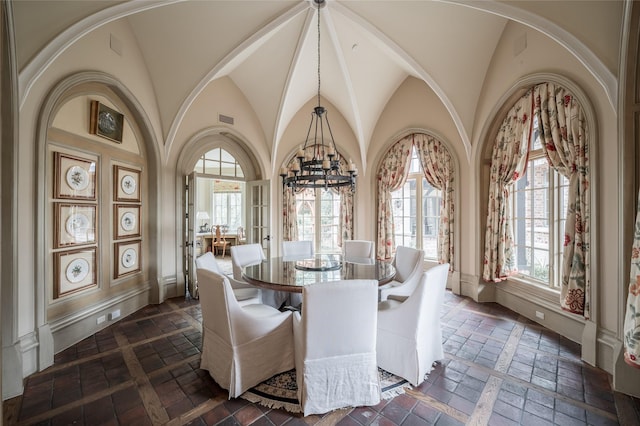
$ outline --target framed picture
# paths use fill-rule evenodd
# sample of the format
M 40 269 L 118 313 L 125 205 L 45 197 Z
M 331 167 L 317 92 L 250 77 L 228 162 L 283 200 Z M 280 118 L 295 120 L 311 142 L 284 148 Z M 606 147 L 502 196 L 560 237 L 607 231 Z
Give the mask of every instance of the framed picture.
M 54 152 L 54 197 L 62 199 L 96 200 L 96 161 L 94 160 L 70 155 L 59 152 Z
M 77 245 L 92 244 L 96 242 L 96 205 L 78 204 L 54 203 L 54 247 L 57 248 Z
M 93 287 L 97 286 L 96 261 L 96 247 L 59 252 L 54 253 L 54 291 L 53 298 L 57 299 L 70 294 Z
M 103 137 L 118 143 L 122 143 L 124 116 L 123 114 L 103 104 L 96 100 L 92 100 L 90 106 L 90 133 Z
M 137 237 L 141 237 L 140 224 L 140 206 L 138 205 L 114 204 L 114 221 L 115 239 L 120 239 L 124 238 Z
M 141 271 L 141 240 L 136 241 L 115 243 L 114 258 L 115 265 L 114 272 L 114 278 L 118 278 Z
M 115 201 L 119 201 L 140 202 L 141 199 L 140 194 L 140 187 L 139 183 L 140 177 L 140 171 L 138 170 L 117 165 L 114 165 L 114 193 Z

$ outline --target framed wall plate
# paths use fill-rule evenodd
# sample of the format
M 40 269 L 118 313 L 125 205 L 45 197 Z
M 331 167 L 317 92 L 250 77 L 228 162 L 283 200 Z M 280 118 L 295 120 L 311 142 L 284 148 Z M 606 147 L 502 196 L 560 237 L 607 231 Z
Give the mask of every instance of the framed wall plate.
M 54 285 L 53 298 L 58 299 L 67 295 L 98 286 L 97 285 L 96 262 L 96 247 L 67 251 L 63 251 L 54 253 Z
M 115 243 L 114 256 L 114 278 L 117 279 L 141 271 L 141 240 Z
M 97 239 L 96 234 L 96 205 L 84 204 L 76 204 L 54 203 L 54 248 L 59 248 L 77 245 L 92 244 L 96 243 Z
M 123 114 L 103 104 L 96 100 L 92 100 L 90 107 L 90 133 L 103 137 L 118 143 L 122 143 L 124 116 Z
M 54 152 L 54 197 L 61 199 L 96 200 L 96 160 L 66 154 L 59 152 Z
M 114 195 L 115 201 L 122 202 L 140 202 L 141 198 L 140 185 L 140 178 L 141 172 L 138 170 L 117 165 L 114 165 Z
M 119 239 L 135 237 L 141 237 L 140 216 L 140 206 L 138 205 L 114 204 L 114 239 Z

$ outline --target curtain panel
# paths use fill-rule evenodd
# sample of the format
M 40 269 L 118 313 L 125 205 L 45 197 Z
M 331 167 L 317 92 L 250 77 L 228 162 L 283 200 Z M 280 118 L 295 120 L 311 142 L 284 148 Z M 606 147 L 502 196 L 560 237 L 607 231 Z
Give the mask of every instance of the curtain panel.
M 393 258 L 395 249 L 394 232 L 394 225 L 391 201 L 391 192 L 400 188 L 405 182 L 408 175 L 411 153 L 413 142 L 413 135 L 409 135 L 394 144 L 387 153 L 380 167 L 377 179 L 377 189 L 379 204 L 377 224 L 377 247 L 376 258 L 383 260 L 388 260 Z
M 285 186 L 283 189 L 283 241 L 295 241 L 298 239 L 297 218 L 296 201 L 294 192 L 292 188 Z
M 640 194 L 639 192 L 635 226 L 631 258 L 630 279 L 627 300 L 624 327 L 624 335 L 623 339 L 624 347 L 624 359 L 627 364 L 640 369 Z
M 509 187 L 522 176 L 526 170 L 529 148 L 532 122 L 533 102 L 532 90 L 529 90 L 510 110 L 500 127 L 494 145 L 491 162 L 487 219 L 485 237 L 485 244 L 483 274 L 483 280 L 497 282 L 517 272 L 513 261 L 513 235 L 509 205 L 510 198 Z
M 590 226 L 589 151 L 584 112 L 581 106 L 567 90 L 550 83 L 544 83 L 534 87 L 535 108 L 544 151 L 550 165 L 569 180 L 567 213 L 565 227 L 560 304 L 563 310 L 582 315 L 588 319 L 590 312 Z
M 441 191 L 441 211 L 440 215 L 437 250 L 439 263 L 450 263 L 450 269 L 454 270 L 454 220 L 455 216 L 454 189 L 455 171 L 450 153 L 441 142 L 432 136 L 424 134 L 414 134 L 414 146 L 421 163 L 426 179 L 432 186 Z

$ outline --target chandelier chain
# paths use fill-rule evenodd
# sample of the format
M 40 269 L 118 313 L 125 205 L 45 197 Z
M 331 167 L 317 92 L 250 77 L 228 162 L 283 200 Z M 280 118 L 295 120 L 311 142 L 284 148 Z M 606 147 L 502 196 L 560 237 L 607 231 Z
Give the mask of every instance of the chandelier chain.
M 317 64 L 318 86 L 318 93 L 317 98 L 318 102 L 318 106 L 320 106 L 321 77 L 320 74 L 320 47 L 321 49 L 320 40 L 320 17 L 321 11 L 318 3 L 317 14 L 318 14 L 317 19 L 317 35 L 318 33 L 317 42 Z

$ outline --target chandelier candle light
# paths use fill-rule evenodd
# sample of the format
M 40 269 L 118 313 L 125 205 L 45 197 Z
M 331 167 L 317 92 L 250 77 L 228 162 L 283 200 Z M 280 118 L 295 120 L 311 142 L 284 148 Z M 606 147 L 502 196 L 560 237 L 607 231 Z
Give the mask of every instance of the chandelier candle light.
M 340 168 L 336 146 L 328 119 L 326 109 L 320 105 L 320 8 L 325 6 L 325 0 L 312 0 L 317 7 L 318 29 L 318 104 L 313 110 L 310 124 L 304 144 L 296 153 L 296 159 L 289 169 L 282 167 L 279 172 L 283 180 L 283 186 L 288 186 L 294 190 L 308 188 L 321 188 L 325 189 L 349 186 L 354 192 L 357 173 L 357 169 L 350 159 L 347 168 L 347 175 Z M 325 145 L 324 138 L 325 127 L 327 128 L 331 143 Z M 310 139 L 311 129 L 314 129 L 314 137 Z

